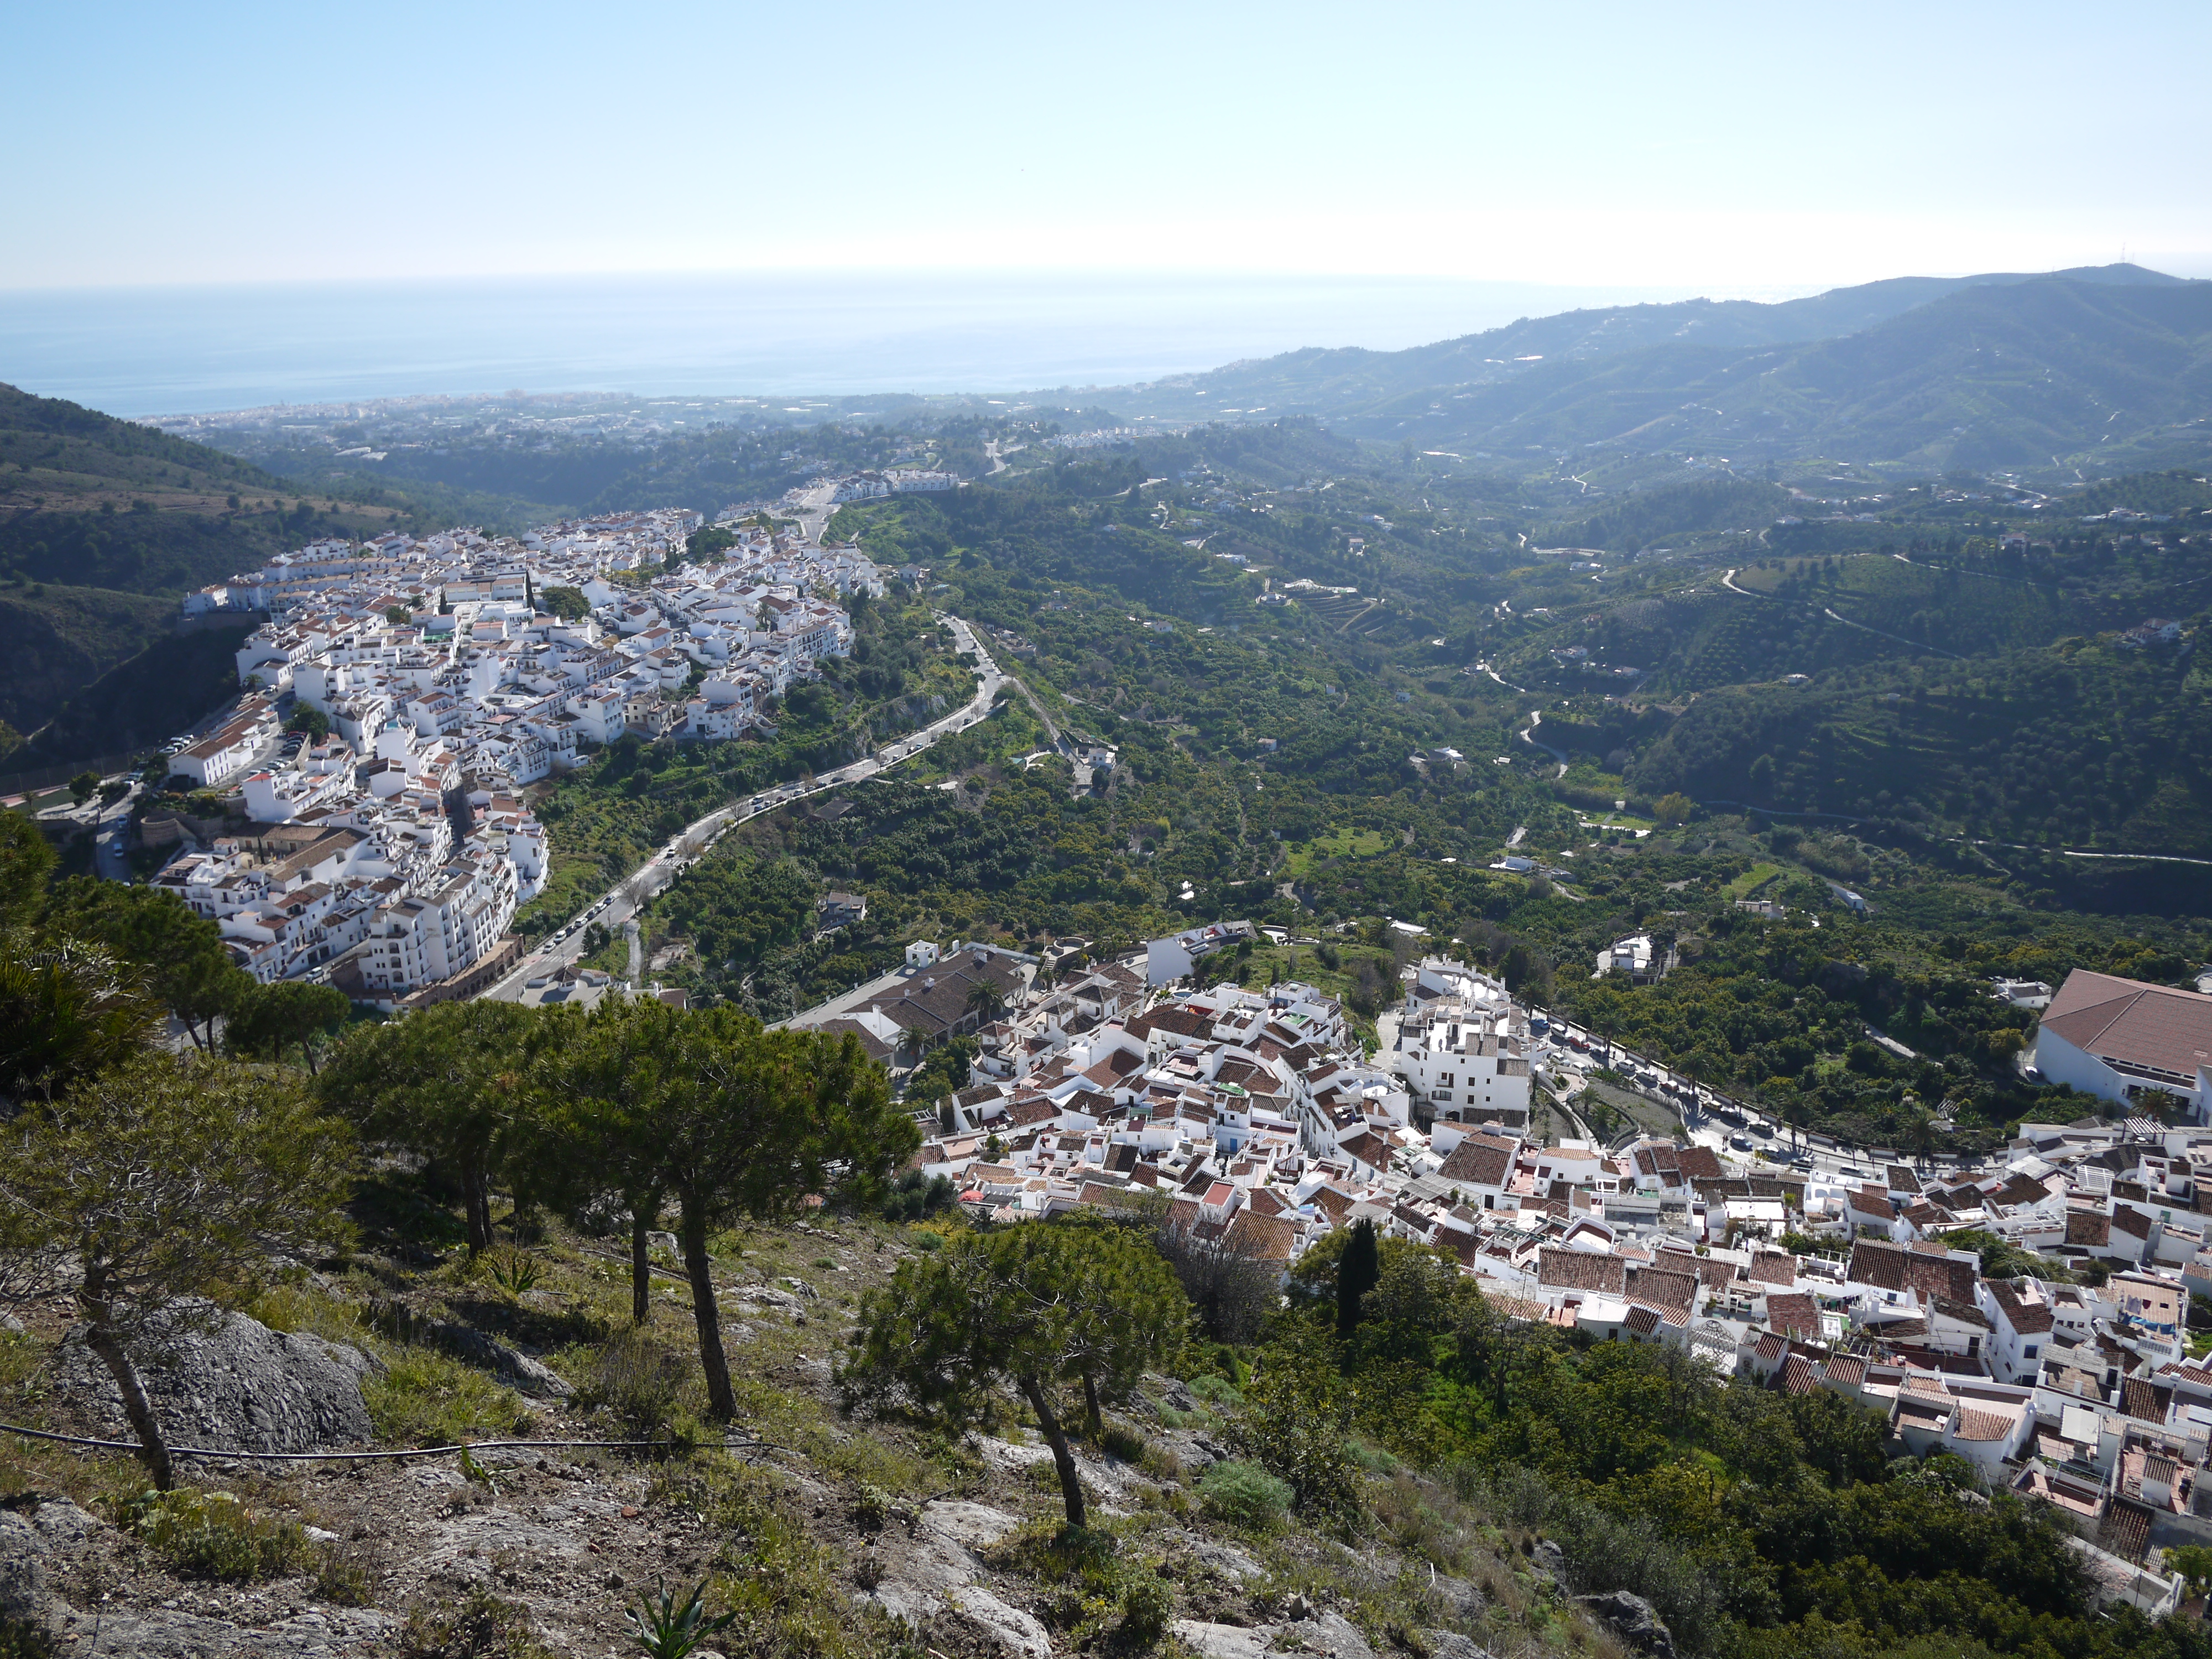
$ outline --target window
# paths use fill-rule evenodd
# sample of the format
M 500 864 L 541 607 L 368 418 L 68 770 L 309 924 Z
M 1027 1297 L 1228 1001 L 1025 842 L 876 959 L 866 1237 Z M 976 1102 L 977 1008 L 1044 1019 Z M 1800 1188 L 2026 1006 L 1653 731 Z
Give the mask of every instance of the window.
M 2023 1349 L 2023 1358 L 2032 1360 L 2037 1358 L 2039 1352 L 2039 1345 L 2034 1343 L 2028 1343 Z

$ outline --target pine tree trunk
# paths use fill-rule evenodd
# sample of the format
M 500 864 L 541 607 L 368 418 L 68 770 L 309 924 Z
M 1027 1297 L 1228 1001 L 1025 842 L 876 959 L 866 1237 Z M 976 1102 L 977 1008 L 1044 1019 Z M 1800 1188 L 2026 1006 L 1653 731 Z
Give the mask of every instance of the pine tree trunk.
M 705 1223 L 687 1212 L 683 1221 L 684 1256 L 691 1289 L 702 1365 L 708 1386 L 709 1415 L 726 1421 L 736 1416 L 737 1407 L 726 1358 L 721 1345 L 718 1308 L 712 1280 L 712 1263 L 706 1249 Z
M 640 1326 L 647 1322 L 650 1313 L 650 1267 L 647 1237 L 657 1217 L 647 1206 L 634 1203 L 631 1243 L 631 1264 L 633 1281 L 633 1322 Z
M 1016 1379 L 1022 1393 L 1028 1401 L 1051 1448 L 1063 1496 L 1068 1526 L 1079 1530 L 1086 1526 L 1085 1504 L 1079 1474 L 1065 1431 L 1036 1377 L 1026 1376 Z
M 491 1247 L 490 1211 L 488 1176 L 479 1164 L 472 1159 L 465 1162 L 461 1175 L 469 1254 L 475 1257 Z
M 91 1318 L 87 1343 L 106 1366 L 117 1383 L 128 1423 L 139 1439 L 142 1456 L 158 1490 L 167 1492 L 173 1489 L 173 1468 L 161 1428 L 134 1364 L 112 1325 L 112 1301 L 97 1292 L 82 1297 L 82 1304 Z

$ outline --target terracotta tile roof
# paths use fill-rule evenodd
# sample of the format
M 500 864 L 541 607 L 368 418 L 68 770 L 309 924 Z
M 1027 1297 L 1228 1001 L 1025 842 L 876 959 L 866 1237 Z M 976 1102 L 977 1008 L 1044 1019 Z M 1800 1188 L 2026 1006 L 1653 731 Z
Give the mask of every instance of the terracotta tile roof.
M 1464 1182 L 1472 1186 L 1502 1187 L 1510 1166 L 1514 1148 L 1513 1144 L 1479 1134 L 1468 1136 L 1452 1151 L 1437 1172 L 1437 1178 L 1449 1182 Z
M 2066 1244 L 2094 1249 L 2109 1246 L 2112 1218 L 2102 1212 L 2069 1208 L 2066 1218 Z
M 1281 1216 L 1260 1214 L 1249 1208 L 1241 1210 L 1232 1219 L 1224 1237 L 1255 1260 L 1288 1262 L 1296 1237 L 1296 1228 Z
M 1784 1394 L 1792 1395 L 1809 1395 L 1819 1384 L 1813 1362 L 1804 1355 L 1792 1352 L 1776 1376 L 1775 1385 Z
M 2023 1174 L 2014 1172 L 1994 1192 L 1986 1194 L 1988 1200 L 2009 1206 L 2031 1205 L 2042 1201 L 2050 1195 L 2049 1189 L 2042 1183 Z
M 2109 1503 L 2097 1534 L 2097 1545 L 2109 1553 L 2130 1561 L 2141 1561 L 2148 1549 L 2154 1513 L 2148 1505 L 2136 1499 L 2115 1495 Z
M 1751 1280 L 1786 1289 L 1795 1285 L 1797 1275 L 1797 1259 L 1793 1254 L 1784 1251 L 1757 1250 L 1754 1254 L 1745 1275 Z
M 1999 1442 L 2006 1438 L 2015 1426 L 2014 1420 L 2003 1415 L 1966 1406 L 1960 1411 L 1951 1434 L 1957 1440 L 1980 1443 Z
M 1680 1172 L 1680 1150 L 1672 1141 L 1651 1141 L 1638 1146 L 1632 1150 L 1637 1166 L 1641 1174 L 1662 1175 Z
M 1389 1144 L 1370 1132 L 1364 1131 L 1339 1143 L 1340 1151 L 1378 1170 L 1387 1170 L 1390 1166 L 1393 1150 Z
M 1986 1280 L 1990 1293 L 2010 1327 L 2020 1334 L 2041 1334 L 2053 1328 L 2054 1316 L 2051 1305 L 2045 1301 L 2027 1302 L 2014 1282 L 2005 1280 Z
M 1663 1322 L 1658 1311 L 1648 1305 L 1638 1304 L 1630 1308 L 1624 1323 L 1627 1329 L 1640 1336 L 1649 1336 L 1661 1327 Z
M 1952 1261 L 1939 1246 L 1908 1247 L 1863 1237 L 1854 1243 L 1847 1272 L 1851 1281 L 1894 1291 L 1912 1290 L 1924 1297 L 1937 1297 L 1972 1304 L 1978 1274 L 1974 1261 Z
M 1627 1263 L 1619 1257 L 1559 1247 L 1543 1247 L 1539 1253 L 1539 1283 L 1547 1287 L 1620 1294 L 1626 1292 Z
M 1827 1361 L 1824 1368 L 1825 1380 L 1840 1386 L 1855 1388 L 1863 1383 L 1867 1362 L 1863 1357 L 1856 1355 L 1838 1355 Z
M 2122 1205 L 2115 1208 L 2109 1218 L 2112 1228 L 2115 1231 L 2124 1233 L 2139 1240 L 2148 1240 L 2151 1224 L 2150 1218 L 2131 1206 Z
M 1799 1292 L 1769 1295 L 1766 1299 L 1766 1321 L 1773 1330 L 1818 1339 L 1821 1331 L 1817 1304 L 1813 1295 Z
M 1694 1274 L 1668 1271 L 1656 1265 L 1640 1269 L 1627 1284 L 1627 1294 L 1633 1299 L 1664 1310 L 1686 1315 L 1694 1305 L 1698 1280 Z
M 1680 1149 L 1678 1155 L 1679 1168 L 1683 1175 L 1692 1181 L 1723 1179 L 1725 1172 L 1717 1154 L 1712 1148 L 1693 1145 Z
M 1725 1285 L 1734 1281 L 1737 1269 L 1733 1262 L 1711 1256 L 1698 1256 L 1688 1251 L 1666 1247 L 1660 1249 L 1653 1264 L 1671 1272 L 1693 1274 L 1701 1285 L 1708 1286 Z
M 2172 1394 L 2172 1384 L 2155 1382 L 2142 1377 L 2124 1377 L 2120 1385 L 2120 1407 L 2130 1417 L 2160 1425 L 2167 1421 Z
M 2212 1061 L 2212 997 L 2076 969 L 2069 974 L 2042 1017 L 2040 1027 L 2087 1054 L 2188 1079 Z

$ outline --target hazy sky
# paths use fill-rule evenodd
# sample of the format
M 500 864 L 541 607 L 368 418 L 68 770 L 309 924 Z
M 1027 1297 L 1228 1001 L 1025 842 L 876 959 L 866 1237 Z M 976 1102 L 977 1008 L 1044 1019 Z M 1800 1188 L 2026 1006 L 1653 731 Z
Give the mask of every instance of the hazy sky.
M 179 6 L 171 3 L 12 8 L 0 69 L 0 148 L 11 160 L 0 239 L 0 287 L 723 269 L 918 268 L 1415 273 L 1559 283 L 1680 284 L 1753 295 L 1900 274 L 2049 268 L 2131 257 L 2182 274 L 2212 276 L 2212 194 L 2196 72 L 2212 55 L 2212 3 L 2178 3 L 1630 4 L 431 4 Z

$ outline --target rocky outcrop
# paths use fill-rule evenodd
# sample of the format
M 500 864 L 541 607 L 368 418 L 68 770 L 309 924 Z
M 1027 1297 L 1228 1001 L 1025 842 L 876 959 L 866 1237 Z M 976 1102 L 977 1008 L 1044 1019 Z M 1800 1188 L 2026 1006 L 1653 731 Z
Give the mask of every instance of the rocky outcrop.
M 1627 1647 L 1656 1659 L 1674 1659 L 1674 1648 L 1669 1631 L 1647 1600 L 1625 1590 L 1615 1590 L 1606 1594 L 1579 1596 L 1575 1600 L 1584 1610 L 1612 1628 Z
M 432 1322 L 416 1324 L 416 1334 L 467 1362 L 495 1373 L 508 1386 L 533 1399 L 564 1400 L 574 1393 L 572 1385 L 542 1363 L 475 1328 L 444 1322 Z
M 1372 1648 L 1357 1629 L 1337 1613 L 1322 1611 L 1278 1625 L 1249 1626 L 1186 1620 L 1174 1621 L 1170 1632 L 1187 1648 L 1204 1659 L 1272 1659 L 1283 1653 L 1318 1656 L 1320 1659 L 1376 1659 Z
M 223 1312 L 202 1304 L 185 1304 L 157 1316 L 128 1345 L 163 1431 L 173 1443 L 250 1453 L 309 1451 L 365 1443 L 373 1433 L 361 1381 L 381 1370 L 381 1363 L 358 1349 L 303 1333 L 281 1334 L 242 1314 Z M 78 1330 L 64 1340 L 57 1363 L 60 1390 L 87 1407 L 106 1436 L 131 1438 L 114 1379 Z
M 926 1504 L 913 1529 L 911 1546 L 884 1563 L 867 1596 L 895 1617 L 915 1627 L 942 1618 L 964 1626 L 1009 1659 L 1048 1659 L 1052 1648 L 1048 1632 L 1036 1617 L 1002 1601 L 981 1579 L 981 1563 L 975 1553 L 1018 1526 L 1016 1516 L 980 1504 L 941 1500 Z M 896 1547 L 894 1535 L 884 1540 Z
M 45 1628 L 59 1644 L 58 1650 L 126 1654 L 143 1659 L 233 1659 L 240 1655 L 264 1656 L 264 1659 L 331 1659 L 365 1650 L 399 1622 L 392 1613 L 366 1609 L 315 1608 L 297 1612 L 270 1625 L 244 1626 L 169 1608 L 79 1610 L 53 1592 L 55 1580 L 66 1581 L 71 1557 L 109 1529 L 67 1498 L 51 1497 L 0 1512 L 0 1615 Z

